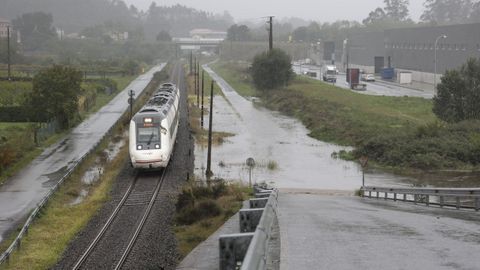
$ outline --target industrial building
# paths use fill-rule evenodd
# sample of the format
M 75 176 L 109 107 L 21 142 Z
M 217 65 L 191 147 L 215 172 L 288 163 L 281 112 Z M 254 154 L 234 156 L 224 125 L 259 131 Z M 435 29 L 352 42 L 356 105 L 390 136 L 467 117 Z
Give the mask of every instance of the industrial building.
M 352 34 L 345 42 L 342 60 L 344 66 L 348 63 L 350 67 L 357 67 L 372 73 L 379 73 L 384 67 L 391 67 L 398 71 L 412 71 L 413 80 L 422 82 L 433 83 L 435 64 L 435 44 L 437 40 L 437 74 L 443 74 L 445 70 L 458 68 L 472 57 L 480 58 L 480 23 L 468 24 L 441 26 L 392 29 L 379 32 L 372 32 Z M 447 38 L 442 38 L 443 34 Z

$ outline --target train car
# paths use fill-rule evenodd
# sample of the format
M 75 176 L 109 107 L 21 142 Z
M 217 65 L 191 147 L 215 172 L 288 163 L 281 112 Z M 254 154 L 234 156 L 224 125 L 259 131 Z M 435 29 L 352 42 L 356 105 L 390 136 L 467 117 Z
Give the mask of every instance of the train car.
M 150 169 L 163 168 L 167 166 L 172 155 L 178 129 L 179 117 L 179 101 L 180 95 L 178 87 L 174 84 L 170 83 L 166 83 L 161 85 L 154 95 L 145 105 L 140 111 L 133 116 L 130 122 L 129 133 L 129 151 L 132 167 L 139 169 Z

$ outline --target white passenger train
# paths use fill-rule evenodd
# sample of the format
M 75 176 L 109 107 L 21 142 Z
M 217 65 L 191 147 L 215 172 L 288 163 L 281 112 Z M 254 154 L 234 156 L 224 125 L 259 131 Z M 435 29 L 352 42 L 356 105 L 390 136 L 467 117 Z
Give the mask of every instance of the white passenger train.
M 129 131 L 129 150 L 131 163 L 134 168 L 144 169 L 163 168 L 167 166 L 173 151 L 174 146 L 178 129 L 179 117 L 179 101 L 180 95 L 179 90 L 175 84 L 171 83 L 166 83 L 161 85 L 155 94 L 137 114 L 131 119 Z

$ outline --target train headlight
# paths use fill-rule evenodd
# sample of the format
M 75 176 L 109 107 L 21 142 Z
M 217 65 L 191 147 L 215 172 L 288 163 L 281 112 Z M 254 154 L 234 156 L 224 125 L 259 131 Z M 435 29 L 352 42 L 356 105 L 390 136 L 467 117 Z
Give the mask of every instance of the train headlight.
M 155 147 L 156 149 L 160 149 L 160 145 L 159 144 L 155 144 Z
M 142 150 L 143 146 L 142 148 L 142 145 L 138 145 L 137 148 L 137 150 Z

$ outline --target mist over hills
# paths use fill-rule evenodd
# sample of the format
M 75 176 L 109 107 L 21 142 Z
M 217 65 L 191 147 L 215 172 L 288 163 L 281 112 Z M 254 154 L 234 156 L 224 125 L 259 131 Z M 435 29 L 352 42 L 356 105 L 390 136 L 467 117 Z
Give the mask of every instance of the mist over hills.
M 215 14 L 179 5 L 171 6 L 158 6 L 153 3 L 147 11 L 141 11 L 132 5 L 128 6 L 124 1 L 120 0 L 9 0 L 2 0 L 0 11 L 0 17 L 12 20 L 21 15 L 21 14 L 40 11 L 53 15 L 53 26 L 63 29 L 67 33 L 80 32 L 86 28 L 107 23 L 110 25 L 116 25 L 122 31 L 136 30 L 144 32 L 146 38 L 152 39 L 162 30 L 166 30 L 173 36 L 185 36 L 192 28 L 211 28 L 217 30 L 225 30 L 233 23 L 233 19 L 228 13 L 220 14 Z

